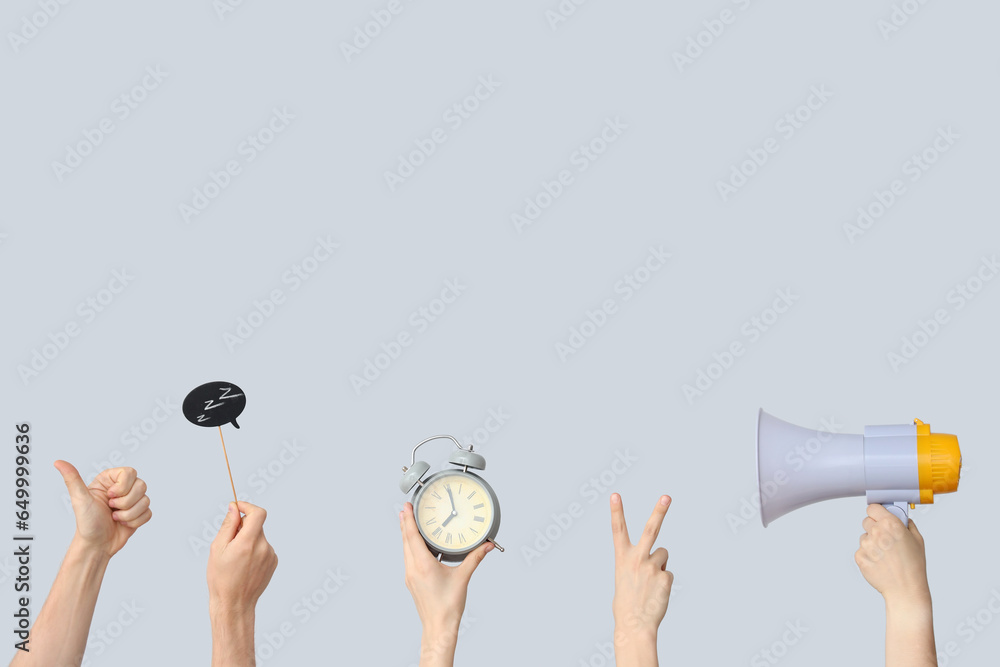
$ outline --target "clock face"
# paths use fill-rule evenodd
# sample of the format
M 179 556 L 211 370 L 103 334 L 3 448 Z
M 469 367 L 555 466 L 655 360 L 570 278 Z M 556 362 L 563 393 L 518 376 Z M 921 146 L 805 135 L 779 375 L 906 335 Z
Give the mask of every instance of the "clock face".
M 445 471 L 432 476 L 417 492 L 413 501 L 415 517 L 421 534 L 431 547 L 445 554 L 466 553 L 480 544 L 488 537 L 492 537 L 491 531 L 499 514 L 493 492 L 480 477 L 460 471 Z

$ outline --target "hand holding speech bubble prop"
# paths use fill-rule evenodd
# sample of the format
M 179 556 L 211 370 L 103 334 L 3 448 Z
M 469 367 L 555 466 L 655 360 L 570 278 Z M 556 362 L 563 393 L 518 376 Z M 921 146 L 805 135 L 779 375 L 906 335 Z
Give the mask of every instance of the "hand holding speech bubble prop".
M 236 429 L 240 428 L 236 420 L 242 413 L 246 405 L 246 396 L 242 389 L 232 383 L 217 381 L 198 386 L 187 395 L 182 404 L 183 415 L 193 424 L 205 427 L 218 427 L 228 471 L 234 496 L 234 500 L 238 500 L 222 432 L 222 424 L 231 423 Z

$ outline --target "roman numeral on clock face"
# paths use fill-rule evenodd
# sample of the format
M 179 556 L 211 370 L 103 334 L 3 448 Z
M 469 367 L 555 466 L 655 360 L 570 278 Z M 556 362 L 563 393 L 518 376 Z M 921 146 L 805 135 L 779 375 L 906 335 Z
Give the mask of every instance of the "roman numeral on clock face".
M 480 503 L 473 506 L 473 509 L 479 509 L 484 507 L 485 505 L 484 503 Z
M 439 536 L 443 531 L 443 530 L 440 526 L 433 531 L 432 536 L 435 537 Z
M 474 495 L 475 496 L 477 492 L 474 489 L 467 497 L 467 499 L 472 499 Z

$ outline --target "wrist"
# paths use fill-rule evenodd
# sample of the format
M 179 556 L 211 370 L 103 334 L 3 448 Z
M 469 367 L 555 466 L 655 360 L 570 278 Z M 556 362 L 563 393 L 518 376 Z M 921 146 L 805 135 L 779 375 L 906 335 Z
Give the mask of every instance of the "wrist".
M 73 538 L 67 551 L 67 556 L 78 558 L 90 564 L 101 567 L 106 567 L 110 561 L 111 555 L 106 549 L 88 541 L 76 533 Z
M 452 665 L 457 646 L 459 623 L 440 623 L 442 624 L 424 625 L 421 638 L 420 661 L 421 667 L 435 667 L 439 665 Z
M 883 595 L 887 607 L 891 606 L 900 608 L 907 607 L 922 607 L 930 605 L 930 592 L 929 585 L 925 577 L 915 581 L 909 582 L 890 591 L 886 591 Z
M 932 605 L 929 590 L 922 590 L 901 594 L 885 595 L 885 604 L 887 619 L 893 620 L 898 619 L 908 619 L 919 620 L 929 618 L 932 614 Z
M 654 666 L 658 664 L 657 651 L 657 628 L 623 628 L 622 625 L 616 623 L 614 638 L 614 647 L 615 663 L 622 667 L 639 667 Z
M 241 603 L 210 597 L 209 608 L 209 613 L 213 624 L 234 625 L 244 625 L 249 624 L 252 628 L 255 618 L 255 607 L 251 604 Z
M 640 645 L 656 645 L 658 633 L 658 628 L 634 627 L 628 627 L 624 624 L 616 622 L 614 632 L 614 642 L 616 648 L 620 647 Z
M 438 641 L 457 643 L 457 638 L 460 627 L 460 619 L 456 621 L 448 620 L 441 620 L 433 622 L 424 623 L 422 626 L 422 638 Z

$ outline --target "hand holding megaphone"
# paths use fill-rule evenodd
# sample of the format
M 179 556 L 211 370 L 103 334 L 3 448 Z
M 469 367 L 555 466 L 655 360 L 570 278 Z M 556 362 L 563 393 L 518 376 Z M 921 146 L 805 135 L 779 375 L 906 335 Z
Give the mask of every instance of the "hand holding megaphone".
M 855 554 L 855 561 L 864 577 L 890 604 L 915 597 L 930 597 L 926 571 L 926 561 L 923 538 L 912 520 L 905 527 L 888 511 L 880 505 L 872 504 L 868 508 L 866 517 L 861 524 L 865 532 L 859 540 L 859 548 Z

